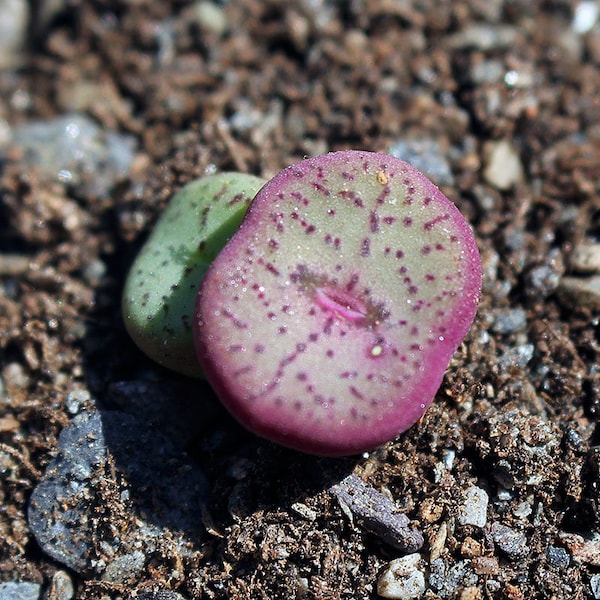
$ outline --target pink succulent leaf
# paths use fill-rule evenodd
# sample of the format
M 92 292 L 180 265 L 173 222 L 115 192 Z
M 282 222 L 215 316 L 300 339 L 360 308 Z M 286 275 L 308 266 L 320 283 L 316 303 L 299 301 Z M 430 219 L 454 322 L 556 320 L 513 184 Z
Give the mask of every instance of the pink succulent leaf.
M 210 383 L 233 415 L 254 432 L 289 447 L 324 455 L 350 454 L 373 448 L 406 430 L 421 417 L 437 392 L 448 364 L 474 319 L 481 290 L 481 263 L 472 231 L 455 206 L 425 176 L 403 161 L 386 155 L 346 150 L 303 161 L 284 170 L 262 188 L 253 201 L 240 228 L 212 264 L 200 288 L 196 306 L 195 337 L 198 358 Z

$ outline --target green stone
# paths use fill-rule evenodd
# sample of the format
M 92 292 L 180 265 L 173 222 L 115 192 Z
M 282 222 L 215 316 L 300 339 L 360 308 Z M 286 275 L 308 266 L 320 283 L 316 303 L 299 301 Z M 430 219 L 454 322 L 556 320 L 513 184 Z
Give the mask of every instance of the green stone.
M 265 182 L 258 177 L 240 173 L 221 173 L 200 178 L 188 184 L 175 194 L 133 263 L 126 281 L 122 301 L 122 310 L 126 329 L 140 349 L 159 364 L 186 375 L 203 376 L 196 359 L 193 340 L 192 327 L 197 290 L 209 266 L 239 226 L 252 199 Z

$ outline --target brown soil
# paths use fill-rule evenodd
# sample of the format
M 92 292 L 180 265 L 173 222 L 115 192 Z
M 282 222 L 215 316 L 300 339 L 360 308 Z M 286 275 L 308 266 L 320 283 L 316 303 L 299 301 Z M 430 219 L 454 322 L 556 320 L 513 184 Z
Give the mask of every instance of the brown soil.
M 199 401 L 187 458 L 206 472 L 213 493 L 200 533 L 184 547 L 158 548 L 134 579 L 116 585 L 93 574 L 71 572 L 78 598 L 120 598 L 144 590 L 173 590 L 187 598 L 377 599 L 377 580 L 391 560 L 403 554 L 347 516 L 328 488 L 353 470 L 372 487 L 390 496 L 426 539 L 421 554 L 428 583 L 425 598 L 593 598 L 594 575 L 600 571 L 600 521 L 598 431 L 600 403 L 598 304 L 557 293 L 576 247 L 600 240 L 600 28 L 580 36 L 570 28 L 576 1 L 317 1 L 235 0 L 219 5 L 226 22 L 199 22 L 189 1 L 71 2 L 49 22 L 34 24 L 22 68 L 0 77 L 0 116 L 13 126 L 79 109 L 107 129 L 132 134 L 140 143 L 131 173 L 107 194 L 95 195 L 58 182 L 49 183 L 12 151 L 4 162 L 0 192 L 0 368 L 4 389 L 0 394 L 0 581 L 35 581 L 47 586 L 60 565 L 40 550 L 27 524 L 28 499 L 56 449 L 57 437 L 71 419 L 65 400 L 73 390 L 89 390 L 86 408 L 115 406 L 115 386 L 142 381 L 165 387 L 172 396 Z M 485 265 L 484 291 L 477 320 L 452 362 L 435 402 L 420 423 L 396 440 L 363 457 L 336 462 L 301 456 L 243 433 L 204 386 L 153 366 L 128 340 L 120 316 L 120 293 L 129 263 L 174 189 L 211 169 L 245 171 L 268 177 L 304 156 L 345 148 L 386 151 L 395 140 L 423 138 L 436 140 L 452 169 L 455 184 L 442 187 L 473 225 Z M 501 190 L 484 170 L 498 140 L 509 140 L 523 167 L 523 176 Z M 464 524 L 459 517 L 466 489 L 483 488 L 490 498 L 485 527 Z M 515 330 L 498 325 L 509 309 L 524 309 L 526 324 Z M 524 534 L 526 543 L 511 549 L 499 525 Z M 476 76 L 484 66 L 487 60 L 502 68 L 500 77 Z M 478 23 L 489 34 L 470 42 L 465 32 Z M 95 513 L 111 514 L 109 493 Z M 79 94 L 81 83 L 94 84 L 95 93 Z M 452 589 L 436 583 L 443 568 L 445 582 L 456 580 Z

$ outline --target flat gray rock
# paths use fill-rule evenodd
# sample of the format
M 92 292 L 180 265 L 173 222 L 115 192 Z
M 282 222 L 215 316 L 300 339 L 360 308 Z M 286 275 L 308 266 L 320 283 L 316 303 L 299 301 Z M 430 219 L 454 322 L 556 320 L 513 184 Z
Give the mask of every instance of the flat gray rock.
M 78 414 L 59 437 L 57 454 L 32 494 L 28 514 L 29 524 L 38 543 L 45 552 L 59 562 L 78 572 L 94 571 L 104 573 L 104 580 L 111 580 L 113 571 L 118 579 L 129 579 L 134 573 L 123 576 L 118 565 L 136 551 L 136 570 L 141 570 L 145 562 L 144 554 L 153 550 L 163 529 L 179 531 L 185 536 L 200 536 L 202 506 L 208 500 L 209 486 L 203 474 L 162 429 L 150 426 L 130 414 L 118 411 Z
M 41 593 L 41 588 L 40 584 L 31 582 L 8 582 L 4 583 L 0 583 L 0 600 L 38 600 Z

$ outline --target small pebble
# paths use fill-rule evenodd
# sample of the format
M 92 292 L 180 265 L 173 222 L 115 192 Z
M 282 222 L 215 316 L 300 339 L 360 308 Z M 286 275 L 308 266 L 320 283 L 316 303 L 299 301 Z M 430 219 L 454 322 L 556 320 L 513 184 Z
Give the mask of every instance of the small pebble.
M 507 86 L 511 88 L 518 88 L 522 89 L 531 87 L 534 83 L 533 73 L 528 70 L 524 71 L 508 70 L 504 76 L 504 81 Z M 536 102 L 532 100 L 531 106 L 537 106 Z
M 594 574 L 590 579 L 590 586 L 595 600 L 600 600 L 600 574 Z
M 470 525 L 481 528 L 485 526 L 487 519 L 487 510 L 489 497 L 486 491 L 476 486 L 473 486 L 466 490 L 464 503 L 459 506 L 458 520 L 461 525 Z
M 302 503 L 299 502 L 292 504 L 291 509 L 297 514 L 303 518 L 309 521 L 313 521 L 318 517 L 318 513 L 314 510 Z
M 225 34 L 229 26 L 227 16 L 221 5 L 217 2 L 205 1 L 200 1 L 193 4 L 193 16 L 202 29 L 212 32 L 220 37 Z
M 85 265 L 83 271 L 83 275 L 86 280 L 89 284 L 94 285 L 98 284 L 105 275 L 108 269 L 106 263 L 99 259 L 95 259 Z
M 0 69 L 4 69 L 17 67 L 22 63 L 25 56 L 24 47 L 26 42 L 27 30 L 30 12 L 30 3 L 25 0 L 0 0 Z
M 558 272 L 552 265 L 540 265 L 527 272 L 525 279 L 526 287 L 525 291 L 528 297 L 535 298 L 546 298 L 556 290 L 560 282 L 562 271 Z
M 500 549 L 510 558 L 515 560 L 524 556 L 529 550 L 526 541 L 526 535 L 522 532 L 516 531 L 509 527 L 499 523 L 492 523 L 492 536 L 494 541 Z
M 66 571 L 58 570 L 53 575 L 49 587 L 44 596 L 44 600 L 72 600 L 74 593 L 74 588 L 72 580 L 70 576 Z
M 0 254 L 0 276 L 11 276 L 22 275 L 30 269 L 31 260 L 27 255 L 9 254 Z
M 471 78 L 473 79 L 473 83 L 480 85 L 483 83 L 492 83 L 501 81 L 505 73 L 505 68 L 502 62 L 497 60 L 485 60 L 475 64 L 471 70 Z
M 480 542 L 469 536 L 467 536 L 463 541 L 461 545 L 461 555 L 465 557 L 472 558 L 477 558 L 481 556 L 482 552 L 482 546 Z
M 583 35 L 591 31 L 598 21 L 600 10 L 598 3 L 594 0 L 584 0 L 579 2 L 575 8 L 572 24 L 573 31 L 578 34 Z
M 146 558 L 143 552 L 139 551 L 134 552 L 120 556 L 108 564 L 106 569 L 103 573 L 101 579 L 116 584 L 129 584 L 135 581 L 136 577 L 144 567 Z
M 492 556 L 480 556 L 472 559 L 472 565 L 474 570 L 476 574 L 486 576 L 486 577 L 498 574 L 500 570 L 497 557 Z
M 2 373 L 4 382 L 7 389 L 17 388 L 18 389 L 26 389 L 30 382 L 29 377 L 21 363 L 13 362 L 6 365 Z
M 379 579 L 377 585 L 377 593 L 384 598 L 399 600 L 407 600 L 419 598 L 424 594 L 426 588 L 424 571 L 418 566 L 421 561 L 421 557 L 417 552 L 394 560 L 389 563 Z
M 570 263 L 572 269 L 580 273 L 587 274 L 600 273 L 600 244 L 586 244 L 576 247 L 571 256 Z
M 41 592 L 41 588 L 40 584 L 29 582 L 8 582 L 4 583 L 0 583 L 0 600 L 39 600 Z
M 559 536 L 567 547 L 576 562 L 591 565 L 595 567 L 600 567 L 600 536 L 594 535 L 590 540 L 576 534 L 566 533 L 560 533 Z
M 483 51 L 497 50 L 510 47 L 515 43 L 518 33 L 516 27 L 505 25 L 493 25 L 486 23 L 476 23 L 465 28 L 461 31 L 449 37 L 450 45 L 453 48 L 472 48 Z
M 519 368 L 524 369 L 532 359 L 535 351 L 535 346 L 532 344 L 523 344 L 512 348 L 510 348 L 499 357 L 499 363 L 503 370 L 507 371 L 513 368 Z
M 448 527 L 446 522 L 443 522 L 440 526 L 437 532 L 430 536 L 429 540 L 430 550 L 429 560 L 432 562 L 440 557 L 442 554 L 446 544 L 448 533 Z
M 82 406 L 89 402 L 91 398 L 91 395 L 89 391 L 84 389 L 77 389 L 70 392 L 67 396 L 65 403 L 66 408 L 70 415 L 75 415 L 81 410 Z
M 573 308 L 584 307 L 594 310 L 600 310 L 600 274 L 589 278 L 584 278 L 568 276 L 561 279 L 557 290 L 558 297 L 565 306 Z
M 492 329 L 495 333 L 504 334 L 504 335 L 525 330 L 527 326 L 527 320 L 526 313 L 522 308 L 518 308 L 496 312 Z
M 440 597 L 445 599 L 454 598 L 458 591 L 470 586 L 477 584 L 478 578 L 472 568 L 471 561 L 467 560 L 458 561 L 450 567 L 448 563 L 445 559 L 439 558 L 432 562 L 428 581 L 430 586 Z
M 549 564 L 557 568 L 562 569 L 569 567 L 570 562 L 570 557 L 568 553 L 564 548 L 549 546 L 546 551 L 546 557 Z
M 406 552 L 414 552 L 420 549 L 424 542 L 422 534 L 417 530 L 410 528 L 408 517 L 400 512 L 394 502 L 373 488 L 369 486 L 361 479 L 355 475 L 351 474 L 329 490 L 337 499 L 344 511 L 349 511 L 363 528 L 392 546 Z
M 168 590 L 158 590 L 160 591 L 147 592 L 143 592 L 136 595 L 137 600 L 185 600 L 185 598 L 179 594 L 175 592 Z
M 397 158 L 404 160 L 422 172 L 434 181 L 438 185 L 454 185 L 454 177 L 448 161 L 442 152 L 440 145 L 436 140 L 424 138 L 409 140 L 400 140 L 393 143 L 389 149 L 389 154 Z
M 485 148 L 485 152 L 487 156 L 487 163 L 483 173 L 483 177 L 488 184 L 502 191 L 506 191 L 512 188 L 516 184 L 522 181 L 524 176 L 523 166 L 520 157 L 512 145 L 506 140 L 502 140 L 497 142 L 489 142 Z
M 531 503 L 532 499 L 527 500 L 520 503 L 514 508 L 513 513 L 514 516 L 520 519 L 524 519 L 530 516 L 533 512 L 533 508 Z
M 483 596 L 481 591 L 478 587 L 474 586 L 470 586 L 463 589 L 460 593 L 459 600 L 482 600 Z
M 37 168 L 39 173 L 50 180 L 77 186 L 82 192 L 97 196 L 108 193 L 112 187 L 128 173 L 133 161 L 136 143 L 133 137 L 106 131 L 84 114 L 72 113 L 52 119 L 33 121 L 21 125 L 14 130 L 14 145 L 22 149 L 25 167 Z

